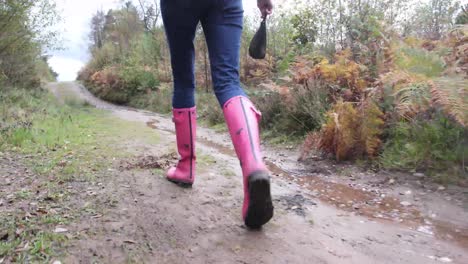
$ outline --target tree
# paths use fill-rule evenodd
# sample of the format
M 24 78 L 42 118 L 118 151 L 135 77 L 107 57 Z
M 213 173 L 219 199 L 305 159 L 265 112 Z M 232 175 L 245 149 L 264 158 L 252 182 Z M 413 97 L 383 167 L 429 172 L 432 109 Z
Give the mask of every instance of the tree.
M 303 9 L 298 13 L 294 15 L 291 20 L 294 31 L 293 40 L 299 45 L 303 47 L 309 44 L 313 44 L 316 40 L 318 32 L 317 23 L 317 19 L 314 12 L 311 8 L 307 7 Z
M 141 11 L 140 15 L 142 16 L 142 20 L 144 24 L 146 30 L 152 33 L 153 34 L 155 34 L 158 28 L 158 23 L 161 13 L 158 2 L 160 2 L 156 0 L 152 1 L 144 0 L 138 0 L 138 2 L 140 6 Z
M 117 46 L 120 54 L 126 54 L 130 47 L 130 43 L 143 33 L 144 29 L 142 21 L 141 21 L 136 7 L 130 2 L 126 2 L 122 8 L 117 10 L 109 10 L 107 14 L 104 19 L 103 32 L 103 38 L 104 42 L 109 42 L 113 45 Z
M 92 42 L 91 47 L 94 48 L 102 48 L 104 40 L 104 30 L 106 17 L 103 11 L 97 11 L 95 15 L 92 17 L 91 22 L 91 26 L 90 39 Z
M 55 3 L 47 0 L 7 0 L 5 1 L 0 1 L 0 73 L 1 79 L 5 80 L 12 84 L 27 83 L 32 83 L 33 79 L 36 79 L 37 65 L 41 60 L 41 55 L 52 49 L 57 48 L 57 31 L 52 28 L 59 20 L 56 10 Z
M 456 19 L 456 24 L 468 24 L 468 4 L 465 4 L 467 5 L 461 7 L 461 11 L 458 15 Z
M 431 0 L 430 2 L 425 4 L 421 4 L 415 11 L 414 19 L 412 22 L 414 31 L 419 36 L 431 39 L 440 39 L 442 35 L 446 32 L 453 26 L 455 19 L 455 15 L 459 7 L 459 2 L 452 0 Z

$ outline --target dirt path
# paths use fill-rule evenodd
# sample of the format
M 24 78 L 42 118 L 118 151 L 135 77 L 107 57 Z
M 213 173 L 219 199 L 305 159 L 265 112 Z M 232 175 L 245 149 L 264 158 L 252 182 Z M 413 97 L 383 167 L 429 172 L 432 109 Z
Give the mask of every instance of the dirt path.
M 156 114 L 112 105 L 96 98 L 77 83 L 54 83 L 49 86 L 53 92 L 63 88 L 99 108 L 108 110 L 121 119 L 145 123 L 160 135 L 160 142 L 153 145 L 145 144 L 138 140 L 120 143 L 136 154 L 134 159 L 116 164 L 116 171 L 104 188 L 95 191 L 111 203 L 101 208 L 100 217 L 73 225 L 70 229 L 85 234 L 70 246 L 67 262 L 89 263 L 95 261 L 109 263 L 134 262 L 161 263 L 468 263 L 468 217 L 465 193 L 458 191 L 451 201 L 446 201 L 445 196 L 437 194 L 438 187 L 428 186 L 437 189 L 421 198 L 421 188 L 413 189 L 413 185 L 398 185 L 398 177 L 377 178 L 380 182 L 370 181 L 367 174 L 354 172 L 352 167 L 345 167 L 346 171 L 337 176 L 335 167 L 323 162 L 299 164 L 295 161 L 297 156 L 293 151 L 266 149 L 267 161 L 273 173 L 274 219 L 260 231 L 252 232 L 244 228 L 240 215 L 242 196 L 241 175 L 237 160 L 233 154 L 228 136 L 216 133 L 206 128 L 199 128 L 198 152 L 199 160 L 196 184 L 190 189 L 184 189 L 164 180 L 164 169 L 168 162 L 174 162 L 175 140 L 171 118 Z M 389 181 L 392 187 L 382 188 Z

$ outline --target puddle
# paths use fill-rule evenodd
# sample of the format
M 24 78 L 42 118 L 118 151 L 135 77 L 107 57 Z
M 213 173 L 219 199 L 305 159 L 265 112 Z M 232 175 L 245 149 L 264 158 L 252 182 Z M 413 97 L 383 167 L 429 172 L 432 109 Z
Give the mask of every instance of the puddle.
M 356 189 L 344 184 L 329 182 L 322 179 L 316 176 L 307 176 L 295 175 L 294 172 L 287 172 L 274 164 L 273 162 L 267 161 L 267 165 L 271 172 L 278 176 L 293 182 L 311 191 L 313 195 L 323 202 L 333 205 L 344 211 L 353 212 L 359 215 L 383 221 L 391 221 L 400 223 L 410 227 L 415 230 L 424 225 L 430 223 L 430 227 L 434 228 L 435 236 L 441 239 L 452 241 L 456 243 L 464 248 L 468 248 L 468 229 L 464 228 L 458 228 L 450 223 L 440 221 L 426 220 L 414 206 L 406 206 L 402 205 L 400 200 L 392 197 L 380 196 L 372 191 Z
M 300 216 L 304 217 L 306 216 L 306 212 L 304 208 L 304 205 L 311 205 L 315 206 L 317 204 L 316 203 L 300 194 L 297 194 L 292 196 L 290 195 L 284 195 L 273 199 L 277 202 L 281 203 L 285 207 L 287 211 L 291 211 Z

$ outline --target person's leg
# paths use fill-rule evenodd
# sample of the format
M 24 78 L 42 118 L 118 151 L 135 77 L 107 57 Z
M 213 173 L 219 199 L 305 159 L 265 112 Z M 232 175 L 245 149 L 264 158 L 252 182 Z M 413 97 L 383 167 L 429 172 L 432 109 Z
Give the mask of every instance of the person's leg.
M 202 24 L 204 29 L 209 51 L 214 89 L 219 102 L 223 108 L 225 119 L 238 157 L 242 168 L 244 188 L 244 200 L 242 213 L 246 226 L 253 228 L 257 228 L 268 222 L 273 217 L 273 208 L 270 190 L 270 177 L 262 158 L 260 150 L 259 125 L 260 113 L 246 96 L 240 85 L 239 74 L 239 58 L 243 19 L 242 0 L 222 0 L 217 2 L 206 17 L 202 18 Z
M 177 144 L 180 159 L 176 167 L 171 168 L 167 174 L 168 180 L 178 183 L 192 185 L 195 178 L 195 166 L 196 112 L 194 94 L 195 90 L 194 65 L 194 61 L 195 55 L 193 42 L 197 25 L 199 20 L 196 9 L 190 4 L 194 1 L 180 0 L 161 0 L 161 6 L 163 21 L 170 50 L 174 84 L 173 103 L 173 120 L 175 125 Z
M 170 53 L 174 85 L 173 101 L 172 103 L 174 108 L 190 108 L 195 106 L 194 94 L 195 90 L 194 66 L 195 56 L 194 45 L 193 43 L 199 18 L 195 11 L 191 9 L 190 1 L 178 0 L 161 0 L 161 7 L 163 22 L 169 46 Z
M 240 47 L 243 24 L 243 8 L 241 0 L 220 0 L 215 2 L 206 16 L 201 18 L 201 20 L 204 31 L 209 52 L 214 90 L 221 107 L 231 98 L 237 96 L 247 96 L 240 85 L 239 74 L 239 67 Z

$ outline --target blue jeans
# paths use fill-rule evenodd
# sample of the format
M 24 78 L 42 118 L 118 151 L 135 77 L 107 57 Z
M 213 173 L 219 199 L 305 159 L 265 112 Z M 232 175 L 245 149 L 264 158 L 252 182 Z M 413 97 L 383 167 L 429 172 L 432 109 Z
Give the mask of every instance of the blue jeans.
M 170 50 L 174 83 L 173 108 L 189 108 L 195 106 L 195 85 L 194 66 L 195 58 L 194 39 L 198 23 L 201 22 L 205 35 L 209 53 L 214 91 L 221 106 L 231 98 L 239 95 L 246 96 L 240 84 L 239 75 L 239 67 L 240 45 L 243 23 L 243 11 L 242 0 L 161 0 L 162 16 Z

